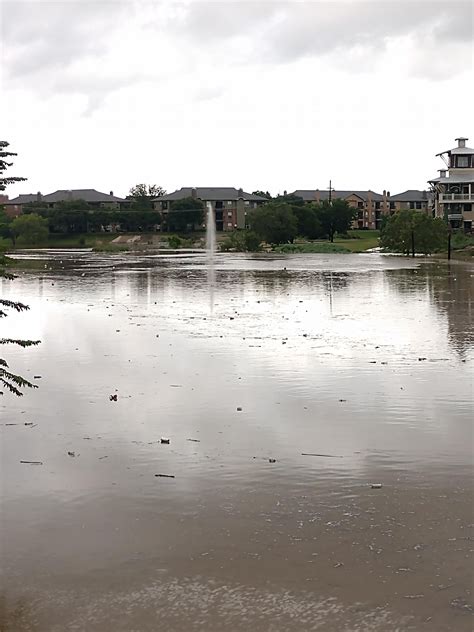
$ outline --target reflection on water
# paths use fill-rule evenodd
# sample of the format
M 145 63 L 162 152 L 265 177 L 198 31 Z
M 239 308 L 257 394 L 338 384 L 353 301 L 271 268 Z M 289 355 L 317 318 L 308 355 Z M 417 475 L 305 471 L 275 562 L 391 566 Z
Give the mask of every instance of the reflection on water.
M 216 256 L 214 304 L 211 312 L 205 253 L 171 257 L 152 255 L 37 252 L 35 270 L 22 272 L 14 284 L 2 283 L 2 295 L 30 303 L 31 312 L 4 320 L 4 336 L 26 335 L 43 341 L 38 349 L 9 351 L 10 364 L 28 376 L 42 375 L 39 389 L 19 400 L 1 400 L 2 481 L 2 559 L 7 588 L 0 621 L 23 617 L 18 629 L 59 630 L 348 630 L 470 630 L 471 574 L 467 559 L 472 541 L 472 363 L 474 340 L 472 313 L 473 268 L 467 264 L 428 263 L 376 255 L 312 256 Z M 19 460 L 40 460 L 43 466 L 22 465 Z M 172 438 L 169 446 L 160 444 L 161 435 Z M 373 482 L 382 483 L 382 490 L 371 490 Z

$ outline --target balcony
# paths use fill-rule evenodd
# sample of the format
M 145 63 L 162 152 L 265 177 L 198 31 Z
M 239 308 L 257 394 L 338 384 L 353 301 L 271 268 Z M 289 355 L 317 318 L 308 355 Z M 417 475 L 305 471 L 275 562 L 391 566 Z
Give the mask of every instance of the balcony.
M 455 201 L 458 202 L 474 202 L 474 192 L 470 193 L 472 194 L 466 193 L 448 193 L 440 194 L 439 201 L 443 203 Z
M 448 221 L 457 220 L 459 221 L 463 219 L 463 214 L 461 213 L 453 213 L 447 215 Z

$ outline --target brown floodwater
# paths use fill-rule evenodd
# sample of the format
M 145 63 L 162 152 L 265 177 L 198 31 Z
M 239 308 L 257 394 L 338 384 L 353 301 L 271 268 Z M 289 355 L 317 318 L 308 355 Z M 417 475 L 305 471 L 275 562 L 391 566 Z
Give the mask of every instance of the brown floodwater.
M 19 399 L 6 395 L 0 399 L 1 550 L 0 631 L 128 631 L 283 632 L 319 630 L 326 632 L 465 631 L 472 630 L 473 452 L 474 267 L 468 263 L 415 260 L 377 255 L 219 256 L 211 293 L 203 254 L 172 256 L 45 251 L 27 254 L 35 260 L 14 282 L 2 282 L 1 296 L 29 303 L 31 310 L 2 320 L 2 337 L 26 336 L 43 340 L 37 349 L 2 349 L 11 366 L 40 386 Z

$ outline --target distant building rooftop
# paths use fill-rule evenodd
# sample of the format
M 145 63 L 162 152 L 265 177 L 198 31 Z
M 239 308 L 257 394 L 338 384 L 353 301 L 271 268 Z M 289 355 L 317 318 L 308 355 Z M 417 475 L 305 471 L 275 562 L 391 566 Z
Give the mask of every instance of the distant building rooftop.
M 94 189 L 74 189 L 70 190 L 58 190 L 52 193 L 45 195 L 41 195 L 41 193 L 31 194 L 22 194 L 11 200 L 6 204 L 11 204 L 20 205 L 38 201 L 48 203 L 52 203 L 61 201 L 76 200 L 80 199 L 90 203 L 109 202 L 122 202 L 127 201 L 122 198 L 113 195 L 112 193 L 108 194 L 100 192 Z
M 383 195 L 369 190 L 364 191 L 342 190 L 332 190 L 332 199 L 345 199 L 353 195 L 355 195 L 364 201 L 367 201 L 369 194 L 373 201 L 383 201 Z M 305 201 L 316 201 L 318 194 L 320 200 L 327 200 L 329 197 L 329 190 L 296 190 L 290 195 L 293 195 L 301 198 Z
M 21 194 L 14 198 L 9 200 L 4 203 L 4 204 L 11 205 L 20 205 L 35 201 L 39 198 L 37 198 L 37 194 Z
M 427 201 L 429 196 L 426 190 L 422 191 L 418 190 L 407 190 L 407 191 L 397 194 L 390 196 L 390 201 L 408 202 L 413 201 Z
M 267 201 L 264 197 L 245 192 L 241 188 L 240 190 L 232 187 L 184 187 L 169 194 L 156 198 L 155 201 L 169 201 L 178 200 L 190 197 L 195 197 L 199 199 L 212 201 L 221 200 L 225 201 L 243 199 L 247 201 Z
M 113 195 L 112 193 L 108 194 L 100 192 L 94 189 L 74 189 L 70 190 L 58 190 L 50 194 L 42 196 L 42 201 L 49 203 L 71 200 L 78 200 L 80 199 L 90 203 L 105 202 L 124 202 L 124 199 Z

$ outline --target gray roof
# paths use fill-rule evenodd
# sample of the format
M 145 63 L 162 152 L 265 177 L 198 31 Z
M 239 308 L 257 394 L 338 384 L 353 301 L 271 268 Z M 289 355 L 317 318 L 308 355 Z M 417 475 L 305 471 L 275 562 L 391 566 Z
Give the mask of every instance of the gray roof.
M 124 199 L 116 196 L 100 192 L 94 189 L 74 189 L 70 190 L 58 190 L 42 197 L 42 201 L 49 203 L 72 200 L 84 200 L 91 203 L 104 202 L 124 202 Z
M 249 201 L 267 201 L 264 197 L 244 192 L 241 190 L 231 187 L 196 187 L 194 190 L 197 198 L 205 201 L 207 200 L 211 201 L 220 200 L 225 201 L 243 199 Z M 170 201 L 183 199 L 193 196 L 193 187 L 184 187 L 169 194 L 156 198 L 155 201 Z
M 471 148 L 466 146 L 462 147 L 457 146 L 456 148 L 445 150 L 444 152 L 440 152 L 437 156 L 440 156 L 447 153 L 448 154 L 474 154 L 474 149 Z M 460 141 L 464 141 L 470 140 L 466 137 L 460 137 L 455 139 L 455 140 Z
M 366 202 L 370 193 L 373 201 L 383 201 L 383 195 L 374 192 L 370 190 L 363 191 L 343 190 L 332 190 L 332 198 L 335 199 L 340 198 L 345 199 L 352 195 L 355 195 Z M 305 201 L 316 201 L 318 193 L 320 200 L 327 200 L 329 196 L 329 190 L 296 190 L 291 194 L 301 198 Z
M 18 205 L 25 204 L 31 202 L 33 202 L 37 200 L 37 194 L 22 194 L 12 199 L 5 202 L 4 203 L 4 204 L 9 205 Z
M 413 201 L 428 201 L 428 191 L 412 190 L 407 190 L 407 191 L 397 194 L 390 196 L 390 201 L 408 202 Z
M 456 175 L 452 175 L 449 177 L 437 177 L 432 179 L 427 182 L 431 183 L 440 183 L 444 184 L 468 183 L 474 183 L 474 177 L 473 170 L 471 169 L 464 172 L 459 171 Z
M 467 147 L 457 147 L 447 151 L 450 154 L 474 154 L 474 149 L 466 146 Z

